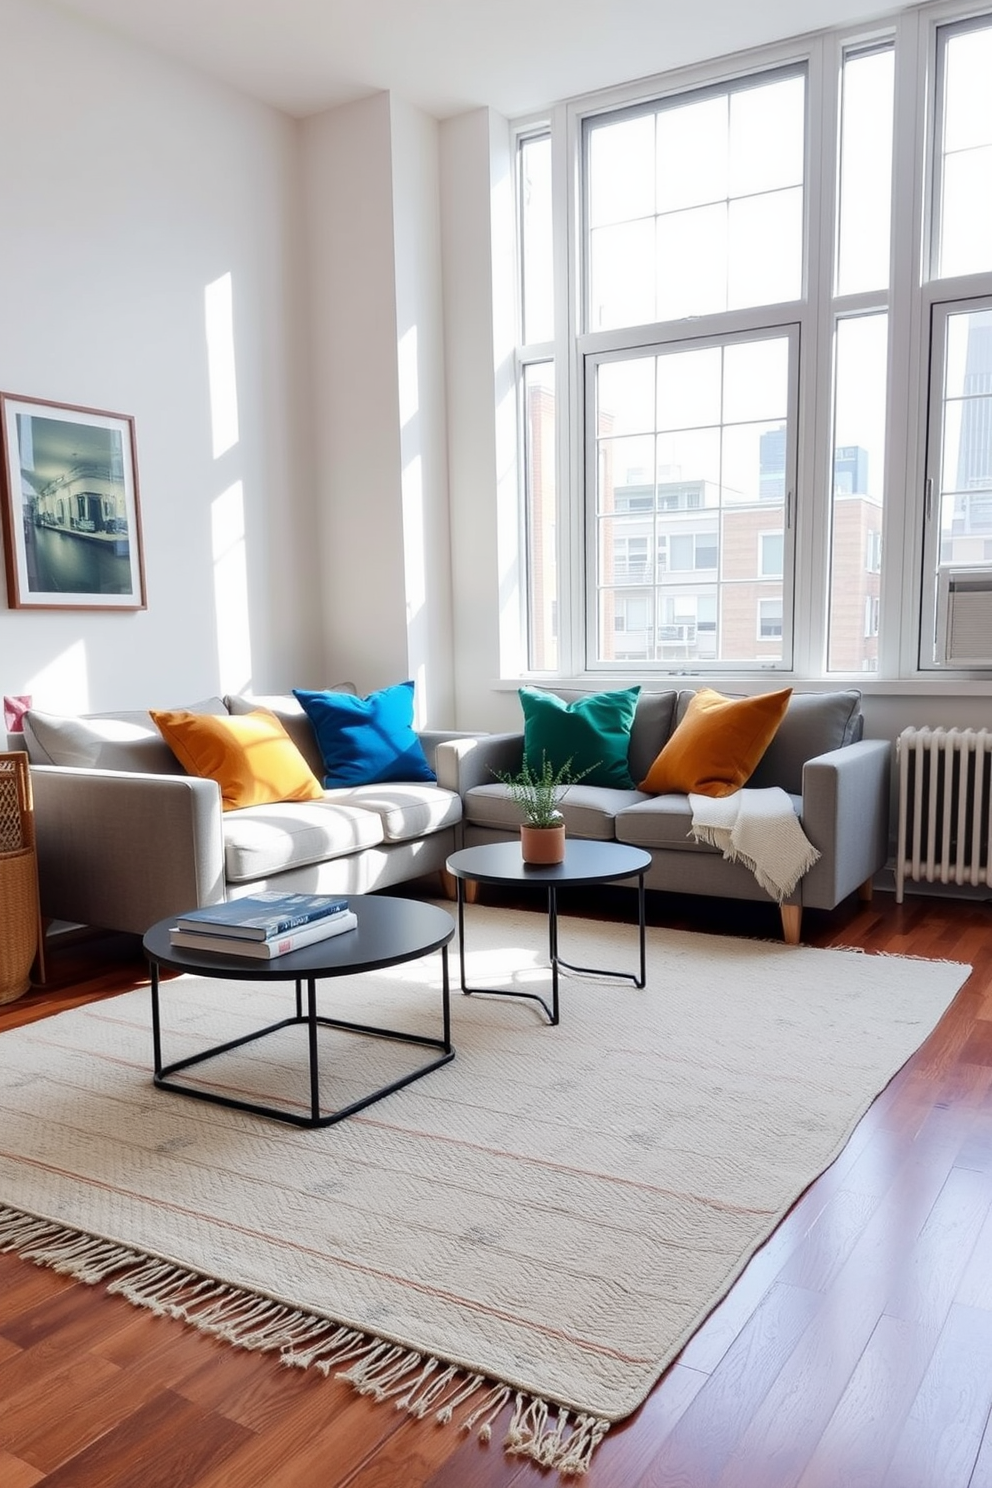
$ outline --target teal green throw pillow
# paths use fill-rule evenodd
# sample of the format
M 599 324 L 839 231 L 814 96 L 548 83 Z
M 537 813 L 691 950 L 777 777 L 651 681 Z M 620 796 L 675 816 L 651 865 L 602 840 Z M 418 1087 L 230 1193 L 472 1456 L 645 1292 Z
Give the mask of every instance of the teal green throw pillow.
M 631 730 L 640 686 L 629 689 L 590 694 L 568 703 L 553 694 L 525 687 L 518 690 L 524 717 L 524 757 L 531 772 L 540 773 L 544 757 L 557 771 L 570 759 L 574 774 L 589 770 L 581 784 L 632 790 L 636 788 L 629 771 L 628 754 Z

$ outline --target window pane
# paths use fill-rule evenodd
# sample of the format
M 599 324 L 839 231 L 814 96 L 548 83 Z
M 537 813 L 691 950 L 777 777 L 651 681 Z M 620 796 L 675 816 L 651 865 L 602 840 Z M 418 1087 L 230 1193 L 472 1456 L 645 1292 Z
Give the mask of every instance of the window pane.
M 724 96 L 706 98 L 667 109 L 657 115 L 658 186 L 657 206 L 658 212 L 670 212 L 694 206 L 723 202 L 728 195 L 729 147 L 728 98 Z
M 655 279 L 655 224 L 652 218 L 619 226 L 596 229 L 590 235 L 589 245 L 590 265 L 590 325 L 592 329 L 604 329 L 622 325 L 647 323 L 656 320 Z
M 755 420 L 784 419 L 788 401 L 788 373 L 789 347 L 786 338 L 780 338 L 731 344 L 723 351 L 724 371 L 723 413 L 729 423 Z
M 724 311 L 727 307 L 727 206 L 722 204 L 686 210 L 658 219 L 657 271 L 658 275 L 658 320 L 667 320 Z
M 940 273 L 943 278 L 986 270 L 992 263 L 992 145 L 973 149 L 947 157 L 944 168 L 943 193 L 942 247 Z
M 590 131 L 588 163 L 588 209 L 589 227 L 596 227 L 650 216 L 655 212 L 654 179 L 655 124 L 651 113 L 637 117 L 598 125 Z
M 647 508 L 651 510 L 654 505 L 654 470 L 655 444 L 654 436 L 618 438 L 607 437 L 612 423 L 623 419 L 622 413 L 615 414 L 610 411 L 611 406 L 604 403 L 599 422 L 601 433 L 599 440 L 599 512 L 608 512 Z
M 597 366 L 595 415 L 598 431 L 596 526 L 599 661 L 621 659 L 617 637 L 623 637 L 622 657 L 647 661 L 780 660 L 783 641 L 783 576 L 786 548 L 784 509 L 786 459 L 792 443 L 787 424 L 789 402 L 789 339 L 779 334 L 765 338 L 664 350 L 656 356 L 602 362 Z M 650 370 L 658 388 L 653 434 L 614 437 L 610 430 L 643 420 Z M 652 602 L 633 625 L 628 592 L 632 585 Z
M 523 339 L 525 343 L 548 341 L 554 336 L 551 163 L 551 143 L 549 135 L 522 140 L 519 153 L 521 208 L 522 288 Z
M 839 294 L 851 294 L 883 287 L 889 283 L 890 226 L 894 92 L 894 48 L 890 46 L 876 51 L 846 55 L 843 66 L 837 286 Z
M 797 298 L 802 284 L 806 76 L 794 72 L 659 102 L 653 113 L 587 122 L 589 329 L 597 330 L 712 313 Z
M 992 534 L 992 309 L 952 313 L 948 317 L 941 470 L 940 476 L 941 562 L 974 565 L 987 563 L 986 543 Z
M 602 364 L 598 372 L 600 408 L 609 411 L 610 427 L 601 426 L 599 432 L 603 435 L 651 432 L 654 428 L 655 378 L 656 360 L 652 357 Z
M 722 356 L 720 347 L 708 347 L 657 358 L 657 426 L 660 430 L 699 427 L 718 424 L 721 412 L 721 370 Z
M 720 470 L 720 432 L 717 428 L 675 431 L 659 435 L 657 442 L 657 473 L 660 499 L 669 491 L 683 490 L 686 494 L 680 502 L 662 502 L 666 508 L 677 506 L 684 509 L 718 504 Z M 688 490 L 691 485 L 694 499 L 688 499 Z
M 992 173 L 992 90 L 988 87 L 992 69 L 992 25 L 964 27 L 944 33 L 942 80 L 943 115 L 938 267 L 939 278 L 992 269 L 992 194 L 988 188 Z
M 556 530 L 556 416 L 554 366 L 549 362 L 526 366 L 523 376 L 525 439 L 525 497 L 527 552 L 527 592 L 529 645 L 528 666 L 533 671 L 556 670 L 558 662 Z
M 879 314 L 839 320 L 835 336 L 835 400 L 833 434 L 833 484 L 828 661 L 830 671 L 875 671 L 878 666 L 877 630 L 865 635 L 866 601 L 879 599 L 880 579 L 876 560 L 881 551 L 884 475 L 884 451 L 888 318 Z
M 737 197 L 801 185 L 804 177 L 804 135 L 805 84 L 803 77 L 795 76 L 770 86 L 745 87 L 732 94 L 730 102 L 730 196 Z
M 801 187 L 731 202 L 728 221 L 729 243 L 728 255 L 729 277 L 727 298 L 729 309 L 800 298 L 802 287 L 803 200 Z

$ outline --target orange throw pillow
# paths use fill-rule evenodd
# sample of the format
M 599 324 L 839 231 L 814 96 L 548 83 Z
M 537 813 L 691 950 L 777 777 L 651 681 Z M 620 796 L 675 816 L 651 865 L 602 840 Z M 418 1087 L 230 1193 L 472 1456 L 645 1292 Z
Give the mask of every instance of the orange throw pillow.
M 652 765 L 638 789 L 651 794 L 694 793 L 722 798 L 741 788 L 757 766 L 785 714 L 792 689 L 740 699 L 729 699 L 710 688 L 701 688 L 691 700 L 684 717 Z
M 175 711 L 151 711 L 151 716 L 170 748 L 190 775 L 217 780 L 221 788 L 223 810 L 285 801 L 322 800 L 323 788 L 276 716 L 265 709 L 230 717 Z

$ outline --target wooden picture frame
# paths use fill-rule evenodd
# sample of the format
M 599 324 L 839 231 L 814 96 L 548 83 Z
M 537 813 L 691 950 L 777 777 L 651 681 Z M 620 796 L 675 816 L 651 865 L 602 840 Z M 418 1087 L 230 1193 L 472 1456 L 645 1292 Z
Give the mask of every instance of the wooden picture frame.
M 16 609 L 79 609 L 136 611 L 146 607 L 133 417 L 0 392 L 0 436 L 3 537 L 8 607 Z

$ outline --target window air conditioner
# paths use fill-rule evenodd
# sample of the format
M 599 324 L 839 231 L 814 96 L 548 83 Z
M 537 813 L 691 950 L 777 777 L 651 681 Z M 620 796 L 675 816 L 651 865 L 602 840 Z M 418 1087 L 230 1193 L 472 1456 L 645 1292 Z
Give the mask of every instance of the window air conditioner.
M 938 576 L 936 659 L 943 665 L 954 667 L 992 667 L 992 566 L 979 568 L 942 567 Z

